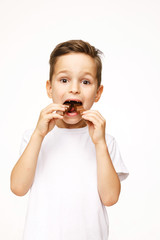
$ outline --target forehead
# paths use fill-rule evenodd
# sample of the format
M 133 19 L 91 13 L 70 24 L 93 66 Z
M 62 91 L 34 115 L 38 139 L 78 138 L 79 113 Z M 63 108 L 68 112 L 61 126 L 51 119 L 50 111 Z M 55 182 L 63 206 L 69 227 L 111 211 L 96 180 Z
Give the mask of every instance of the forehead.
M 95 60 L 90 56 L 84 53 L 70 53 L 58 57 L 54 68 L 54 72 L 56 75 L 60 72 L 65 70 L 72 73 L 83 73 L 87 72 L 92 74 L 92 76 L 96 77 L 96 74 L 97 68 Z

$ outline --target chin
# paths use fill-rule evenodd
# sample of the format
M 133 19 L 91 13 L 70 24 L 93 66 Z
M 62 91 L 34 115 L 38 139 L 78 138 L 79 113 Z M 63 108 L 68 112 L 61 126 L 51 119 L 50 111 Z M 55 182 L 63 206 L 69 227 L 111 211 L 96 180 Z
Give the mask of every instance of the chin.
M 68 128 L 79 128 L 87 126 L 86 125 L 85 121 L 81 117 L 71 118 L 66 117 L 66 119 L 64 116 L 63 120 L 62 120 L 64 125 Z
M 69 117 L 71 118 L 67 117 L 64 117 L 63 120 L 65 123 L 70 124 L 75 124 L 79 123 L 82 119 L 83 118 L 75 118 L 71 117 L 73 118 Z

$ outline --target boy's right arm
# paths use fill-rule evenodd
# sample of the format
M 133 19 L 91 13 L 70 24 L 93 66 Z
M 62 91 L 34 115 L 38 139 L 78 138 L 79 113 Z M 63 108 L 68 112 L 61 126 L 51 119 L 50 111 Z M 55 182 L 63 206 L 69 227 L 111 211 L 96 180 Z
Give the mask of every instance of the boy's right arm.
M 19 159 L 13 169 L 11 175 L 11 189 L 13 193 L 19 196 L 22 196 L 26 194 L 30 188 L 33 182 L 34 177 L 39 153 L 43 139 L 43 137 L 39 135 L 36 131 L 34 131 L 31 137 L 29 142 L 20 158 Z
M 42 142 L 44 138 L 47 134 L 50 131 L 54 128 L 56 121 L 56 119 L 64 119 L 62 118 L 64 117 L 59 114 L 54 112 L 55 111 L 65 111 L 68 106 L 65 106 L 61 104 L 53 104 L 54 103 L 51 104 L 41 111 L 37 125 L 30 139 L 30 140 L 23 153 L 17 162 L 13 169 L 11 173 L 10 182 L 11 191 L 15 194 L 19 196 L 22 196 L 26 194 L 32 185 L 34 179 L 37 162 L 38 157 Z

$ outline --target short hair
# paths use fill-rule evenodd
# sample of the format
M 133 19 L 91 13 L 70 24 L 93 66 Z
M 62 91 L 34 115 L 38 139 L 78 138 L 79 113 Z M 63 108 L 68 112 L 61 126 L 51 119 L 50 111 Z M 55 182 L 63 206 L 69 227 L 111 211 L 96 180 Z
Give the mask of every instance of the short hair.
M 100 56 L 103 52 L 91 45 L 89 43 L 82 40 L 70 40 L 58 44 L 54 49 L 50 55 L 50 59 L 49 62 L 50 66 L 49 81 L 52 82 L 52 77 L 54 73 L 54 67 L 57 61 L 58 57 L 66 54 L 75 52 L 76 53 L 84 53 L 92 57 L 95 61 L 97 68 L 97 72 L 96 76 L 98 84 L 97 83 L 98 87 L 101 85 L 101 78 L 102 66 L 102 62 Z

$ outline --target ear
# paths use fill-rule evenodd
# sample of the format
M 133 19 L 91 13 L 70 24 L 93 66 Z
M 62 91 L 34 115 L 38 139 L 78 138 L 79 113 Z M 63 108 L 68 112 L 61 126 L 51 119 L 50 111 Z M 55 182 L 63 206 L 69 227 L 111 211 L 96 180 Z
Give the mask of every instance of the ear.
M 51 84 L 49 80 L 46 81 L 46 86 L 47 94 L 49 98 L 52 98 L 52 88 Z
M 103 91 L 103 87 L 104 89 L 103 85 L 100 85 L 97 91 L 95 98 L 95 102 L 98 102 L 100 98 Z

